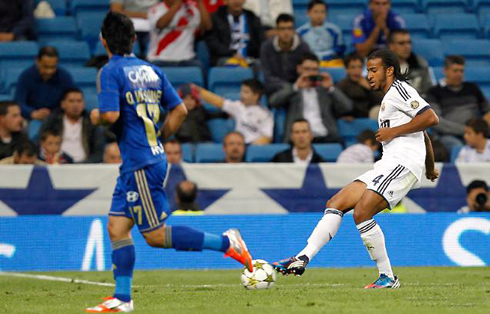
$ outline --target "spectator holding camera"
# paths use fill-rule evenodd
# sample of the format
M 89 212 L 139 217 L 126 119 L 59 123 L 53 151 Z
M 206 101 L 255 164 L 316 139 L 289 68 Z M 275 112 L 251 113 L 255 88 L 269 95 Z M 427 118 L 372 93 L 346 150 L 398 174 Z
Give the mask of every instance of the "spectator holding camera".
M 286 129 L 285 131 L 284 142 L 290 141 L 292 124 L 295 120 L 303 118 L 309 122 L 314 139 L 313 143 L 327 143 L 336 142 L 343 143 L 336 126 L 336 118 L 345 115 L 353 110 L 352 101 L 339 89 L 334 87 L 332 77 L 326 73 L 320 73 L 320 62 L 316 55 L 310 52 L 308 52 L 303 55 L 296 69 L 299 76 L 294 84 L 285 84 L 283 88 L 270 96 L 270 105 L 277 108 L 282 107 L 287 108 Z
M 490 212 L 490 194 L 488 190 L 488 186 L 486 182 L 481 180 L 473 180 L 467 187 L 467 205 L 458 210 L 458 213 L 481 212 Z

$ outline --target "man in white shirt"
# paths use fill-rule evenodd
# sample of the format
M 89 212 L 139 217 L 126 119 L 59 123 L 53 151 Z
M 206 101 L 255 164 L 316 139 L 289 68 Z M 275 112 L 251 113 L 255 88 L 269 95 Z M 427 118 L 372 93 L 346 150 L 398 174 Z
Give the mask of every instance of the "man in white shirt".
M 490 132 L 489 127 L 485 120 L 478 118 L 474 118 L 469 120 L 466 124 L 464 136 L 467 145 L 462 148 L 458 155 L 456 162 L 467 162 L 465 163 L 474 162 L 490 162 L 490 142 L 488 139 L 490 136 Z
M 257 16 L 259 17 L 263 28 L 266 32 L 266 37 L 269 38 L 278 35 L 277 29 L 275 29 L 277 17 L 282 13 L 293 14 L 292 0 L 247 0 L 244 5 L 244 8 L 253 12 Z
M 149 61 L 159 66 L 198 66 L 203 68 L 202 64 L 196 57 L 194 46 L 196 36 L 200 33 L 211 29 L 211 19 L 202 0 L 193 1 L 185 0 L 165 0 L 151 7 L 148 13 L 148 18 L 150 25 L 150 46 L 147 57 Z
M 376 140 L 375 133 L 371 130 L 366 130 L 361 132 L 357 138 L 358 144 L 353 145 L 344 150 L 339 156 L 336 163 L 373 163 L 375 158 L 374 153 L 379 148 L 379 144 Z

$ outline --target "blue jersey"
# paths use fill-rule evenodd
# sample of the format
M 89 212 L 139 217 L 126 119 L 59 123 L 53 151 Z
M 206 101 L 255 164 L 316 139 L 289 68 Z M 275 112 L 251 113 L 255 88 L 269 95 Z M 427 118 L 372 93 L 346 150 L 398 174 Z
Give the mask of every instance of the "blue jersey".
M 352 34 L 352 43 L 357 44 L 365 42 L 368 38 L 374 29 L 376 25 L 372 13 L 372 11 L 368 9 L 363 13 L 356 16 L 353 23 Z M 399 29 L 405 29 L 406 25 L 405 20 L 399 15 L 390 10 L 387 15 L 386 24 L 390 31 L 393 31 Z M 380 35 L 377 40 L 374 49 L 378 49 L 385 48 L 387 44 L 387 38 L 385 38 L 384 32 L 380 32 Z
M 100 72 L 97 82 L 100 113 L 119 111 L 121 116 L 113 126 L 113 130 L 116 135 L 123 162 L 121 168 L 122 173 L 134 171 L 155 163 L 166 160 L 163 146 L 158 137 L 159 133 L 158 125 L 162 110 L 169 111 L 179 105 L 182 101 L 163 73 L 159 68 L 132 56 L 124 56 L 114 55 Z

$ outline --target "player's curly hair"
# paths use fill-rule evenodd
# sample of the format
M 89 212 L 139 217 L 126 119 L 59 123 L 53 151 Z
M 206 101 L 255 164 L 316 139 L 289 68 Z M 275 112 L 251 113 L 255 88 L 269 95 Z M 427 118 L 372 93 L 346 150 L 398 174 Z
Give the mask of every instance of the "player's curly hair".
M 102 37 L 106 40 L 108 47 L 109 51 L 113 54 L 119 55 L 123 55 L 132 53 L 136 33 L 135 32 L 134 26 L 130 18 L 120 13 L 110 11 L 105 17 L 102 25 L 101 32 Z
M 402 73 L 401 71 L 400 62 L 398 56 L 393 52 L 387 49 L 381 49 L 373 52 L 369 55 L 367 60 L 381 59 L 384 65 L 385 69 L 392 67 L 394 68 L 394 73 L 395 79 L 402 81 L 407 81 L 410 74 L 408 70 Z

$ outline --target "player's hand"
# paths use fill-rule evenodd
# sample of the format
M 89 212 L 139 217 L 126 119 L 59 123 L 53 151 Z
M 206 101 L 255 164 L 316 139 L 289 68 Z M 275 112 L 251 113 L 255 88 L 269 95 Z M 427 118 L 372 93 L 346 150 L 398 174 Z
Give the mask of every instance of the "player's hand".
M 433 168 L 435 169 L 430 170 L 426 170 L 426 178 L 431 181 L 433 182 L 439 177 L 439 173 L 437 169 Z
M 100 114 L 99 109 L 93 109 L 90 113 L 90 120 L 93 125 L 98 125 L 100 121 Z
M 392 140 L 396 135 L 395 131 L 391 128 L 382 128 L 378 130 L 376 134 L 376 140 L 381 143 L 382 142 L 388 142 Z

